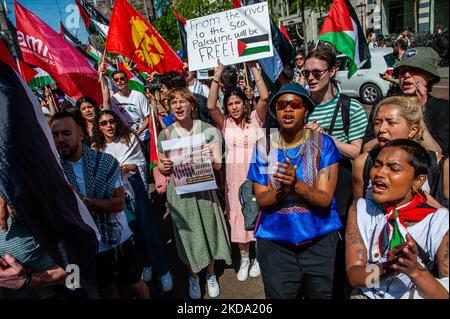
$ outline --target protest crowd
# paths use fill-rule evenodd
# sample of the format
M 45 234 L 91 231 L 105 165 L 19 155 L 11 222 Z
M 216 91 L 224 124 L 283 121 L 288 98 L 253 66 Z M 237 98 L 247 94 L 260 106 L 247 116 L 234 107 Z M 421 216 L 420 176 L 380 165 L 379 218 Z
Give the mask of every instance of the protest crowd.
M 163 294 L 168 293 L 178 285 L 155 222 L 154 214 L 169 213 L 179 263 L 185 267 L 186 299 L 202 299 L 201 282 L 206 282 L 206 294 L 211 298 L 220 298 L 221 278 L 215 272 L 217 261 L 237 270 L 235 276 L 241 282 L 261 276 L 267 299 L 448 299 L 449 102 L 432 96 L 433 85 L 440 81 L 438 53 L 430 47 L 412 47 L 408 39 L 400 35 L 393 45 L 394 69 L 381 77 L 391 85 L 388 95 L 372 104 L 368 115 L 359 101 L 342 93 L 335 78 L 344 41 L 332 42 L 323 31 L 316 46 L 305 52 L 296 49 L 279 29 L 273 27 L 271 39 L 284 38 L 284 43 L 269 45 L 284 60 L 274 77 L 267 67 L 267 57 L 231 63 L 223 56 L 212 59 L 208 76 L 196 70 L 204 55 L 177 55 L 158 34 L 150 31 L 150 24 L 133 16 L 135 27 L 129 32 L 118 22 L 121 15 L 132 15 L 134 9 L 124 0 L 116 0 L 103 53 L 93 66 L 66 40 L 59 51 L 73 58 L 73 73 L 64 77 L 56 66 L 58 58 L 48 43 L 53 65 L 45 70 L 58 82 L 30 89 L 23 74 L 4 46 L 0 48 L 0 298 L 116 299 L 123 298 L 151 299 L 149 283 L 156 280 Z M 377 47 L 376 34 L 361 38 L 352 61 L 370 59 L 370 50 Z M 16 2 L 17 31 L 28 34 L 24 25 L 44 23 Z M 262 36 L 240 40 L 239 56 L 264 53 L 265 47 L 250 42 L 267 40 Z M 21 44 L 24 61 L 44 69 L 46 60 Z M 128 42 L 136 45 L 130 53 L 120 51 Z M 127 57 L 110 59 L 105 52 L 113 52 Z M 78 271 L 67 272 L 69 265 L 77 265 Z M 36 20 L 20 22 L 27 15 Z M 121 286 L 129 293 L 123 296 Z M 155 67 L 164 62 L 164 69 Z

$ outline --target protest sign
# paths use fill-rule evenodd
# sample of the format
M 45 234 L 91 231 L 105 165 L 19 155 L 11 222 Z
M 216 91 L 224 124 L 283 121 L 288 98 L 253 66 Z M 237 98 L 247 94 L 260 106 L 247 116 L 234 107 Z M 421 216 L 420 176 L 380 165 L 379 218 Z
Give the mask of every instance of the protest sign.
M 250 61 L 273 56 L 272 36 L 271 36 L 268 6 L 267 2 L 263 2 L 222 12 L 186 21 L 187 41 L 190 71 L 208 68 L 216 67 L 218 58 L 225 65 Z
M 173 163 L 173 170 L 171 176 L 176 193 L 179 195 L 208 190 L 217 189 L 215 178 L 212 165 L 212 160 L 210 156 L 202 156 L 202 149 L 206 144 L 205 134 L 196 134 L 196 135 L 163 141 L 162 146 L 163 150 Z
M 197 79 L 200 80 L 206 80 L 212 77 L 214 73 L 214 69 L 202 69 L 197 71 Z

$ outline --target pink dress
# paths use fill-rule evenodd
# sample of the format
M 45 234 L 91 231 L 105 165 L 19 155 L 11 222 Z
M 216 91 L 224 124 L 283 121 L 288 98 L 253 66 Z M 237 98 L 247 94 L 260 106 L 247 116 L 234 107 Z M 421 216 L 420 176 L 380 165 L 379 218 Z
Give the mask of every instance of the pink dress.
M 253 235 L 253 231 L 246 231 L 244 227 L 244 220 L 239 199 L 239 187 L 246 179 L 252 155 L 253 148 L 257 140 L 263 136 L 261 129 L 263 122 L 257 115 L 255 109 L 250 116 L 250 123 L 246 123 L 243 129 L 237 125 L 231 117 L 226 116 L 222 133 L 225 141 L 226 175 L 225 189 L 227 208 L 227 212 L 231 228 L 231 241 L 235 243 L 248 243 L 255 240 Z

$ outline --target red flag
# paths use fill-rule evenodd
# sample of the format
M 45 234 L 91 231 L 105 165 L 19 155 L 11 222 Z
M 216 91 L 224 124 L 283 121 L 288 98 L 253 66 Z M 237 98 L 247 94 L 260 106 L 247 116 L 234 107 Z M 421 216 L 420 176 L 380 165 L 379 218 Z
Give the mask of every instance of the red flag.
M 102 97 L 97 73 L 89 64 L 85 57 L 65 40 L 56 32 L 35 15 L 15 1 L 14 5 L 15 9 L 16 23 L 18 40 L 24 61 L 28 63 L 39 67 L 48 72 L 53 79 L 57 82 L 61 90 L 69 96 L 76 99 L 86 95 L 92 98 L 98 103 L 102 104 Z
M 20 70 L 20 74 L 27 84 L 35 77 L 38 72 L 32 67 L 26 63 L 20 60 L 18 60 L 19 62 Z
M 283 24 L 280 19 L 279 24 L 279 28 L 280 30 L 286 38 L 290 41 L 292 41 L 288 34 L 288 33 Z
M 0 61 L 5 63 L 15 70 L 16 72 L 20 72 L 19 71 L 16 64 L 13 59 L 4 40 L 0 39 Z
M 183 67 L 183 63 L 173 50 L 153 27 L 125 0 L 115 0 L 107 38 L 105 46 L 107 51 L 123 55 L 127 57 L 137 64 L 141 65 L 152 71 L 157 71 L 161 73 L 172 71 L 181 71 Z
M 232 1 L 233 5 L 233 8 L 240 8 L 241 6 L 241 1 L 239 0 L 234 0 Z

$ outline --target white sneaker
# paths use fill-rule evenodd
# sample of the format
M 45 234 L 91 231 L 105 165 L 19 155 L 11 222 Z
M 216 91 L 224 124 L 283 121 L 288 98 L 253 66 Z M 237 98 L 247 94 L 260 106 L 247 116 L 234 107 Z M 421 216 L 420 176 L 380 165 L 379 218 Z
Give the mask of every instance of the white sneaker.
M 167 273 L 161 276 L 159 276 L 159 281 L 161 285 L 163 292 L 167 292 L 172 290 L 173 288 L 173 278 L 169 270 Z
M 260 276 L 261 273 L 259 264 L 256 258 L 255 258 L 249 272 L 250 277 L 256 277 Z
M 148 283 L 152 281 L 153 271 L 153 267 L 144 267 L 143 270 L 142 275 L 142 279 L 146 282 Z
M 189 297 L 192 299 L 199 299 L 203 296 L 201 296 L 201 291 L 199 281 L 199 277 L 193 277 L 189 276 Z
M 237 274 L 237 279 L 240 281 L 245 281 L 248 277 L 250 263 L 250 259 L 248 257 L 244 258 L 241 257 L 241 261 L 239 270 Z
M 208 273 L 206 277 L 207 285 L 207 289 L 209 297 L 214 298 L 219 296 L 220 292 L 220 288 L 216 277 L 215 274 L 209 275 Z

